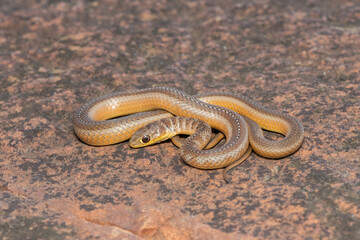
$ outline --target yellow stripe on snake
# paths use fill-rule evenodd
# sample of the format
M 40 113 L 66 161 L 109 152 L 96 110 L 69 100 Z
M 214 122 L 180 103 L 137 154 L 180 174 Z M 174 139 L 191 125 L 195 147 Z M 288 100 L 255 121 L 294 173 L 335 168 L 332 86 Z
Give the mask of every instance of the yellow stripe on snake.
M 176 128 L 176 134 L 193 134 L 181 145 L 181 156 L 187 164 L 197 168 L 206 169 L 215 169 L 234 165 L 245 153 L 249 154 L 248 148 L 250 143 L 251 148 L 258 154 L 267 158 L 280 158 L 290 155 L 300 147 L 304 138 L 304 131 L 300 122 L 295 118 L 282 112 L 266 109 L 255 102 L 242 96 L 229 93 L 210 93 L 198 95 L 193 97 L 175 89 L 162 87 L 115 93 L 92 100 L 79 109 L 74 118 L 74 129 L 77 136 L 86 144 L 99 146 L 113 144 L 128 140 L 139 130 L 140 132 L 130 141 L 130 145 L 135 147 L 152 144 L 172 137 L 175 133 L 169 134 L 168 132 L 171 128 L 170 124 L 173 124 L 172 129 Z M 189 126 L 191 120 L 163 120 L 168 125 L 162 129 L 153 129 L 152 132 L 141 133 L 140 129 L 152 122 L 167 118 L 173 117 L 173 115 L 201 120 L 224 134 L 226 139 L 224 145 L 210 149 L 204 149 L 210 140 L 211 129 L 201 125 L 200 134 L 195 126 L 183 129 L 182 126 Z M 264 138 L 261 128 L 282 134 L 286 136 L 277 142 Z M 154 132 L 161 133 L 162 137 L 150 137 Z M 177 121 L 179 126 L 173 125 Z

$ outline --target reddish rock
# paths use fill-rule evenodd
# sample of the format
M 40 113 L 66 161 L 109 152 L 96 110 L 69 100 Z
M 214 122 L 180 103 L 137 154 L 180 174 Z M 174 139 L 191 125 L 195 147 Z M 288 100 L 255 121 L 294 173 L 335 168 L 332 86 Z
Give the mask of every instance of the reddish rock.
M 0 239 L 320 239 L 356 239 L 360 234 L 360 167 L 359 163 L 360 145 L 359 129 L 360 125 L 359 85 L 360 81 L 360 4 L 352 0 L 304 1 L 188 1 L 40 1 L 0 1 Z M 178 149 L 168 142 L 142 149 L 130 149 L 126 143 L 103 147 L 88 146 L 77 139 L 73 132 L 72 117 L 75 110 L 92 98 L 115 91 L 138 89 L 160 85 L 177 88 L 191 94 L 214 91 L 228 91 L 246 95 L 267 107 L 284 111 L 298 118 L 305 127 L 305 140 L 300 150 L 288 157 L 274 161 L 253 154 L 242 164 L 229 173 L 231 181 L 228 185 L 222 178 L 222 170 L 201 170 L 190 167 L 181 160 Z

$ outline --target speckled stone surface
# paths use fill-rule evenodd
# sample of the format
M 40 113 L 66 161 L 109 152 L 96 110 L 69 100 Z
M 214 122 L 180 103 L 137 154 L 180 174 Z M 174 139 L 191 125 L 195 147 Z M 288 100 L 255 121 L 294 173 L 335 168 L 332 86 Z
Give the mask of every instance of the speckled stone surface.
M 358 1 L 340 0 L 318 1 L 313 0 L 205 1 L 142 1 L 132 0 L 118 1 L 2 0 L 0 6 L 0 239 L 359 239 L 360 228 L 360 5 Z M 214 91 L 228 91 L 246 95 L 267 107 L 287 112 L 301 120 L 305 129 L 305 140 L 301 149 L 291 156 L 276 161 L 265 159 L 253 153 L 244 163 L 230 172 L 231 183 L 226 184 L 222 178 L 222 170 L 199 170 L 186 165 L 179 156 L 179 150 L 169 142 L 141 149 L 130 149 L 126 142 L 106 147 L 91 147 L 79 141 L 73 132 L 71 119 L 75 110 L 92 98 L 116 91 L 146 88 L 154 86 L 169 86 L 193 94 Z

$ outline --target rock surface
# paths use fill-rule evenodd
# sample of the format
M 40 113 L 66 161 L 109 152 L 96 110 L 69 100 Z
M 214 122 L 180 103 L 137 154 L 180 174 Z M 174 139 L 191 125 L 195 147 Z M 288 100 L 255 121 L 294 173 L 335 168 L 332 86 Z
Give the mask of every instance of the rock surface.
M 245 1 L 226 0 L 222 1 L 148 1 L 128 0 L 85 1 L 16 0 L 0 2 L 0 239 L 357 239 L 360 235 L 360 93 L 360 6 L 358 1 L 343 0 L 317 1 L 310 0 L 294 1 L 273 0 Z M 75 110 L 90 99 L 111 92 L 160 86 L 175 87 L 190 94 L 214 91 L 228 91 L 246 95 L 267 107 L 284 111 L 298 118 L 305 127 L 305 140 L 300 150 L 288 157 L 276 161 L 263 158 L 253 153 L 244 163 L 230 172 L 231 183 L 226 184 L 222 178 L 222 170 L 201 170 L 190 167 L 181 160 L 178 149 L 168 142 L 142 149 L 130 149 L 126 142 L 106 147 L 91 147 L 79 141 L 73 132 L 71 119 Z

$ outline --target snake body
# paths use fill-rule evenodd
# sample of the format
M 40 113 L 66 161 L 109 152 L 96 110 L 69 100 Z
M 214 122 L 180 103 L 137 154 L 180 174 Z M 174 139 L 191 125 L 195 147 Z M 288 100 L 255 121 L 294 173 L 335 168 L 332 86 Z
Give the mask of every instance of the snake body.
M 187 163 L 195 167 L 205 169 L 213 169 L 225 167 L 233 163 L 245 153 L 248 147 L 249 143 L 255 152 L 264 157 L 271 158 L 280 158 L 295 152 L 302 144 L 304 131 L 302 125 L 296 118 L 281 112 L 266 109 L 253 101 L 238 95 L 227 93 L 216 93 L 204 94 L 193 97 L 175 89 L 160 87 L 147 89 L 115 93 L 95 99 L 84 105 L 76 114 L 74 118 L 74 129 L 77 136 L 87 144 L 100 146 L 112 144 L 128 140 L 140 128 L 154 121 L 170 117 L 174 115 L 198 119 L 207 123 L 212 127 L 224 133 L 226 140 L 225 144 L 220 147 L 204 150 L 191 147 L 182 150 L 182 156 Z M 261 128 L 283 134 L 285 137 L 279 141 L 271 141 L 264 138 Z M 119 116 L 126 116 L 121 118 L 111 119 Z M 238 114 L 244 115 L 245 119 Z

